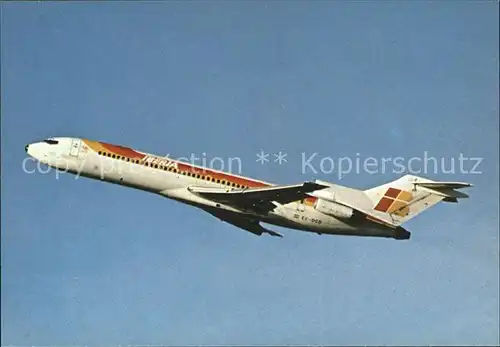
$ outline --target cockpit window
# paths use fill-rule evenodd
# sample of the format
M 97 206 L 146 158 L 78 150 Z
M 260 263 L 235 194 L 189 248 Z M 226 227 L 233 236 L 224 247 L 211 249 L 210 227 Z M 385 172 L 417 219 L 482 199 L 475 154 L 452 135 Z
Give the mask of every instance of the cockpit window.
M 59 142 L 60 141 L 49 139 L 45 140 L 44 141 L 44 142 L 49 144 L 50 145 L 58 144 Z

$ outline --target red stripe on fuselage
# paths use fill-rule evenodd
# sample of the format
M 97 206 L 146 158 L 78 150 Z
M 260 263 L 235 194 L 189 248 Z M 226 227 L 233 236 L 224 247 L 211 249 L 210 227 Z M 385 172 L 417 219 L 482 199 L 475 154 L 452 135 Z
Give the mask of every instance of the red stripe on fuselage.
M 143 159 L 145 156 L 145 154 L 139 152 L 127 147 L 110 144 L 102 142 L 98 142 L 109 151 L 122 156 L 130 158 L 138 158 Z
M 237 176 L 227 173 L 215 171 L 207 168 L 199 167 L 194 166 L 190 164 L 183 162 L 176 161 L 179 171 L 184 172 L 198 173 L 200 174 L 207 175 L 219 180 L 225 180 L 225 181 L 250 187 L 269 187 L 273 185 L 271 184 L 259 181 L 246 177 Z

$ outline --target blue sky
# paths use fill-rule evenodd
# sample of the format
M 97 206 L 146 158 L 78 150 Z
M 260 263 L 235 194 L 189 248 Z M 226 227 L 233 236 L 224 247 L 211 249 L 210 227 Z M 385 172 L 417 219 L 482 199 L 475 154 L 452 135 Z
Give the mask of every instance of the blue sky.
M 1 3 L 2 81 L 2 345 L 224 344 L 499 344 L 498 131 L 498 4 L 494 2 L 369 2 L 194 1 L 190 2 L 137 2 Z M 24 145 L 50 136 L 71 136 L 102 140 L 172 157 L 206 153 L 206 157 L 241 157 L 243 174 L 272 182 L 295 183 L 318 178 L 365 189 L 398 178 L 399 173 L 389 172 L 344 174 L 301 172 L 301 155 L 316 153 L 321 157 L 410 157 L 429 155 L 447 160 L 460 156 L 483 158 L 478 174 L 431 172 L 429 178 L 472 182 L 471 198 L 458 204 L 440 204 L 404 225 L 413 233 L 410 241 L 322 236 L 277 228 L 285 238 L 257 237 L 219 221 L 205 213 L 150 194 L 68 175 L 28 174 L 23 171 Z M 255 163 L 255 152 L 287 152 L 287 163 Z

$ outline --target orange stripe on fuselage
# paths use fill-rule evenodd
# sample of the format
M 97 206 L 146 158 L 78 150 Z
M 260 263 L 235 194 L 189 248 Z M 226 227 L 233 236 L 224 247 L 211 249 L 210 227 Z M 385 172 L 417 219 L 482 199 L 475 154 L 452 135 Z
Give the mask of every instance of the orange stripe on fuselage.
M 101 142 L 100 144 L 107 150 L 110 152 L 114 153 L 117 155 L 126 157 L 134 159 L 143 159 L 146 155 L 142 153 L 136 151 L 130 148 L 126 147 L 109 144 Z
M 177 164 L 179 172 L 185 172 L 198 173 L 212 177 L 218 180 L 223 180 L 227 182 L 238 184 L 249 187 L 269 187 L 273 184 L 265 183 L 260 181 L 249 179 L 251 178 L 237 176 L 227 173 L 216 171 L 206 168 L 193 166 L 193 165 L 183 162 L 175 161 Z

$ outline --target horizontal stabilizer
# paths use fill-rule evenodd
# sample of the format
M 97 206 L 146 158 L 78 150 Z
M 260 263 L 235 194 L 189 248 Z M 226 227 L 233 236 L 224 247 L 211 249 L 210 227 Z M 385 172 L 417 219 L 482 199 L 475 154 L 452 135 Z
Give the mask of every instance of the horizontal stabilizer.
M 414 184 L 417 184 L 415 185 L 432 189 L 457 189 L 470 187 L 474 186 L 472 184 L 463 182 L 419 182 Z
M 443 201 L 448 202 L 458 202 L 458 198 L 467 198 L 470 196 L 460 191 L 453 190 L 457 189 L 469 187 L 473 186 L 471 184 L 459 182 L 418 182 L 414 185 L 423 188 L 430 193 L 443 197 Z

